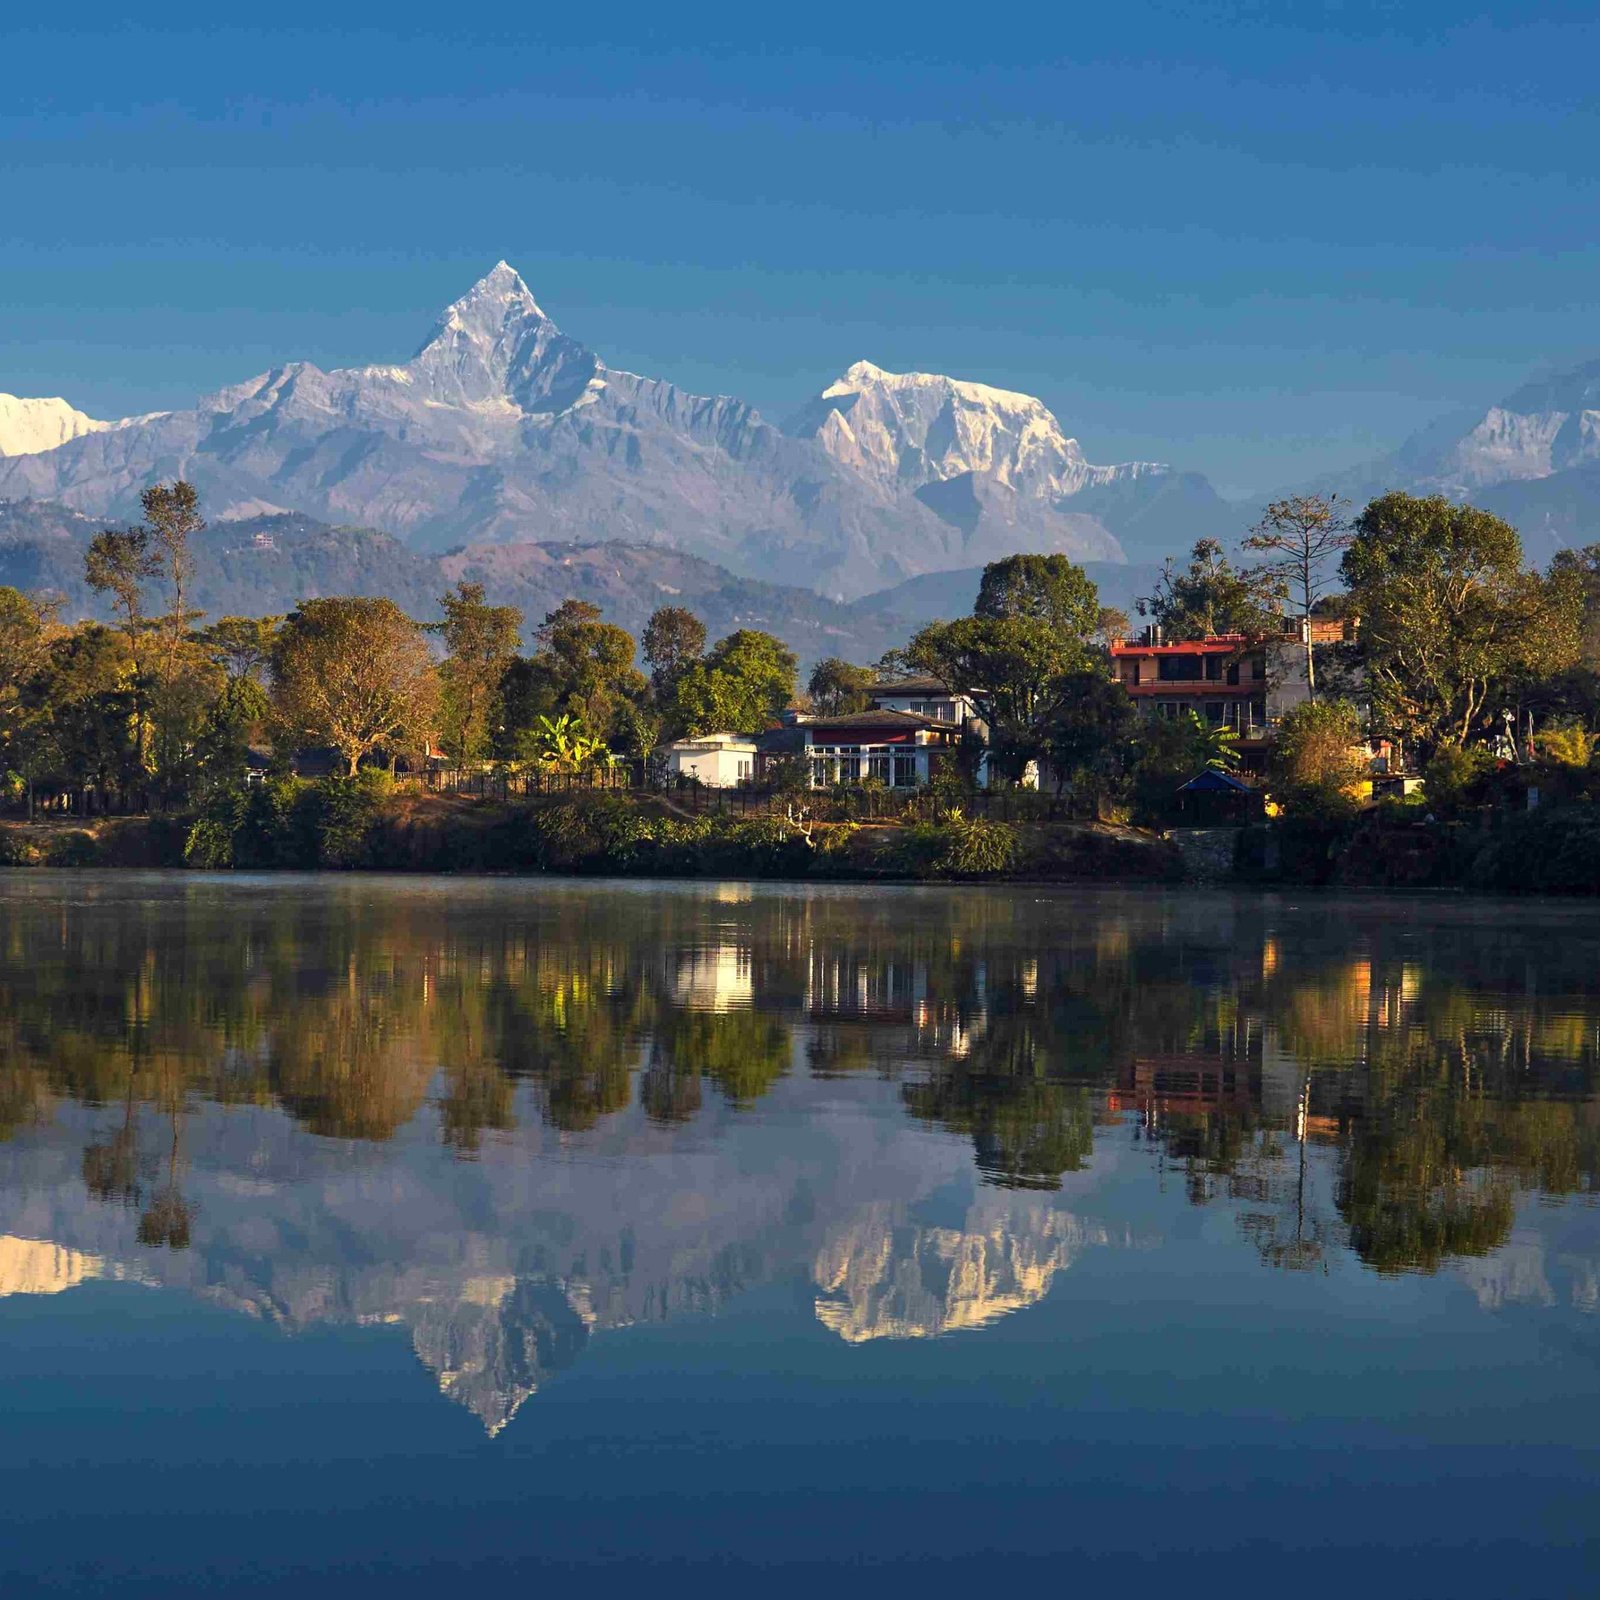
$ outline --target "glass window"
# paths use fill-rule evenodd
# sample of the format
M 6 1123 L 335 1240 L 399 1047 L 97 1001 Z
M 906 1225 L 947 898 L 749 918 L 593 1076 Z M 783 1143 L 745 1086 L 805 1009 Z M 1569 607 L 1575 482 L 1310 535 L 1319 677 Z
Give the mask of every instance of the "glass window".
M 1204 708 L 1205 721 L 1213 725 L 1220 725 L 1224 720 L 1224 703 L 1219 701 L 1206 701 Z
M 1159 681 L 1200 681 L 1203 669 L 1203 659 L 1197 655 L 1163 656 L 1157 660 L 1157 675 Z
M 840 756 L 839 763 L 839 782 L 844 783 L 854 783 L 859 781 L 861 773 L 861 759 L 859 753 Z
M 917 761 L 914 756 L 896 755 L 893 759 L 893 782 L 895 787 L 906 787 L 915 786 L 918 780 Z
M 1220 655 L 1208 655 L 1205 659 L 1205 678 L 1209 681 L 1220 681 L 1223 676 L 1226 664 L 1225 658 Z
M 890 757 L 886 754 L 874 754 L 869 759 L 869 776 L 887 785 L 890 779 Z

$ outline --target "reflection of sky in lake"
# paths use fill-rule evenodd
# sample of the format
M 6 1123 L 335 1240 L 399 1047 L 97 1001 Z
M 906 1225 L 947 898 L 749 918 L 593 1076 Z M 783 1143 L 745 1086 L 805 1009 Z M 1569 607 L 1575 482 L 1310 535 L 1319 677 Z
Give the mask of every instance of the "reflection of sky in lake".
M 842 891 L 378 880 L 208 880 L 66 874 L 5 879 L 0 947 L 0 1477 L 8 1491 L 0 1575 L 155 1595 L 217 1575 L 236 1590 L 366 1579 L 403 1593 L 544 1566 L 621 1587 L 651 1574 L 788 1591 L 880 1564 L 936 1592 L 997 1569 L 1150 1590 L 1274 1554 L 1296 1558 L 1296 1586 L 1328 1594 L 1383 1562 L 1379 1592 L 1580 1594 L 1599 1573 L 1586 1508 L 1596 1486 L 1600 984 L 1600 933 L 1586 908 L 1113 893 Z

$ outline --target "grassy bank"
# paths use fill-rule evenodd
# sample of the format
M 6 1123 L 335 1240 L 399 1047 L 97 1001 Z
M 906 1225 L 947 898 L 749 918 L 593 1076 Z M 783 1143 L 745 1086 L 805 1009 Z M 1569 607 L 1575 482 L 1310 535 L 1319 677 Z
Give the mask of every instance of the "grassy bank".
M 987 820 L 948 810 L 937 820 L 820 822 L 802 815 L 696 814 L 665 797 L 583 792 L 498 802 L 455 796 L 394 792 L 380 775 L 312 784 L 287 780 L 216 796 L 201 815 L 0 823 L 0 865 L 24 867 L 178 867 L 250 870 L 367 870 L 663 877 L 740 877 L 809 881 L 1178 881 L 1193 872 L 1194 856 L 1155 832 L 1100 824 Z M 1212 881 L 1273 885 L 1462 889 L 1501 893 L 1600 893 L 1600 806 L 1578 801 L 1525 812 L 1484 812 L 1470 821 L 1419 819 L 1412 811 L 1329 818 L 1292 818 L 1219 835 L 1222 854 Z
M 0 824 L 0 865 L 65 867 L 128 866 L 255 870 L 361 869 L 421 872 L 534 873 L 639 876 L 729 876 L 796 880 L 1167 881 L 1182 876 L 1175 852 L 1159 836 L 1139 830 L 1087 824 L 1000 822 L 950 813 L 935 822 L 826 822 L 799 816 L 696 815 L 664 798 L 585 792 L 505 802 L 391 791 L 380 777 L 315 784 L 280 782 L 217 796 L 199 816 Z

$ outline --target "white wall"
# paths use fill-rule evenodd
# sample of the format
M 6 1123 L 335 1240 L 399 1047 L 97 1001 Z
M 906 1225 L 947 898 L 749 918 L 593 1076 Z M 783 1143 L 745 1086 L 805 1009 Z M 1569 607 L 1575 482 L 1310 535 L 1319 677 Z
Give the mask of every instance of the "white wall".
M 753 780 L 755 765 L 755 745 L 725 745 L 696 749 L 669 749 L 666 753 L 666 769 L 669 777 L 694 778 L 707 787 L 733 787 L 742 781 Z

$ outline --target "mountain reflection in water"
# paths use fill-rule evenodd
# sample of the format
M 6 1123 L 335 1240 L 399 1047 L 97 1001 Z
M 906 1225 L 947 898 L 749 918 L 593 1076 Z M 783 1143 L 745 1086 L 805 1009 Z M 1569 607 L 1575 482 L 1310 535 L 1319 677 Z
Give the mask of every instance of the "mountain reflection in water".
M 541 1386 L 611 1328 L 714 1312 L 750 1286 L 803 1278 L 815 1319 L 849 1345 L 975 1331 L 1037 1304 L 1087 1251 L 1146 1251 L 1173 1230 L 1156 1198 L 1173 1190 L 1258 1253 L 1261 1272 L 1454 1274 L 1486 1307 L 1600 1304 L 1600 1235 L 1590 1206 L 1600 1164 L 1600 930 L 1583 910 L 1409 901 L 970 890 L 810 891 L 738 887 L 9 874 L 0 892 L 0 1295 L 48 1295 L 108 1277 L 185 1292 L 285 1327 L 400 1323 L 442 1391 L 497 1433 Z

